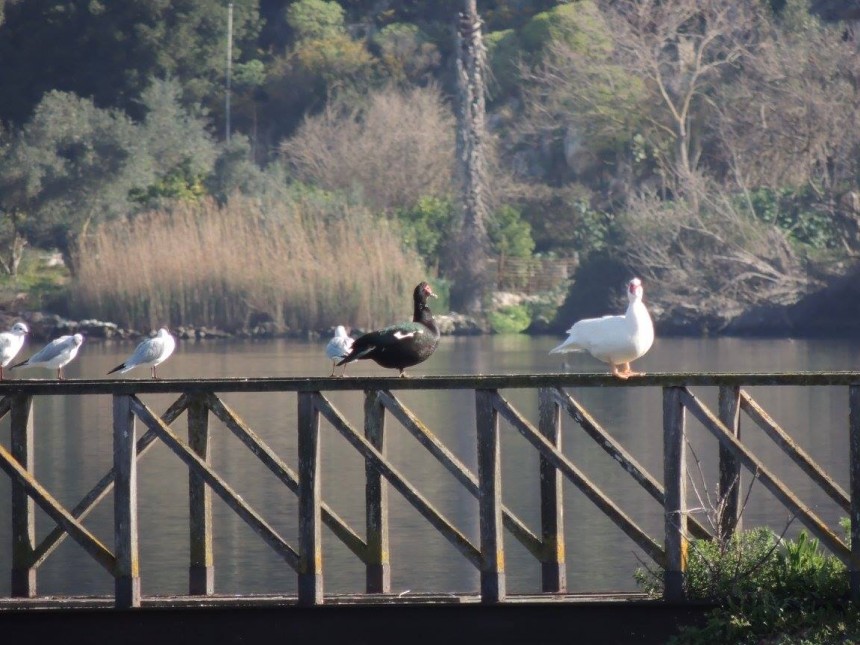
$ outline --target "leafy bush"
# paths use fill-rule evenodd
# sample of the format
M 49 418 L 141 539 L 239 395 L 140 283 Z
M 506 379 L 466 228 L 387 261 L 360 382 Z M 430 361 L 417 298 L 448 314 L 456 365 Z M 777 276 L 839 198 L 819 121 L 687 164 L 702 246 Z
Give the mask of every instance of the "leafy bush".
M 775 190 L 768 188 L 759 188 L 750 192 L 750 202 L 756 218 L 768 224 L 773 224 L 786 231 L 793 240 L 819 249 L 832 248 L 838 243 L 838 237 L 834 228 L 832 216 L 818 204 L 811 190 L 797 190 L 789 188 Z
M 532 237 L 530 224 L 521 217 L 520 211 L 513 207 L 505 205 L 497 210 L 487 224 L 487 232 L 494 251 L 499 256 L 525 258 L 530 257 L 535 247 L 535 243 Z
M 488 314 L 488 320 L 493 333 L 502 334 L 509 334 L 520 333 L 526 329 L 531 322 L 531 317 L 527 308 L 521 305 L 513 305 L 511 306 L 503 307 Z
M 424 259 L 427 264 L 431 266 L 438 263 L 442 240 L 451 235 L 451 227 L 454 220 L 454 207 L 450 200 L 431 196 L 426 196 L 419 199 L 413 207 L 398 210 L 396 216 L 401 226 L 404 242 L 408 245 L 413 246 Z
M 698 540 L 690 542 L 685 582 L 688 599 L 715 600 L 719 605 L 702 628 L 684 628 L 673 643 L 680 644 L 791 642 L 790 635 L 803 634 L 805 643 L 834 642 L 830 637 L 847 630 L 846 616 L 856 626 L 858 621 L 856 608 L 846 615 L 844 602 L 849 591 L 845 566 L 834 556 L 821 550 L 818 540 L 801 531 L 795 539 L 782 539 L 767 528 L 762 527 L 735 534 L 728 541 Z M 638 584 L 652 595 L 662 592 L 662 574 L 641 568 L 634 574 Z M 817 632 L 823 640 L 806 640 L 811 632 Z M 779 637 L 776 641 L 764 640 Z

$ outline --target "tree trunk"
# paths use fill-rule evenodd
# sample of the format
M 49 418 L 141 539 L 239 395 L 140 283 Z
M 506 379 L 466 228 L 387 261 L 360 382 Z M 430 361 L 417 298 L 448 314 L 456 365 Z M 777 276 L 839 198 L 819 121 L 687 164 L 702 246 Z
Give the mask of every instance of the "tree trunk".
M 487 209 L 484 196 L 486 183 L 484 146 L 485 130 L 485 52 L 481 31 L 482 22 L 477 12 L 476 0 L 464 0 L 464 11 L 459 14 L 457 29 L 458 122 L 457 143 L 458 165 L 462 183 L 462 232 L 452 246 L 452 272 L 454 280 L 451 291 L 451 305 L 458 311 L 474 314 L 482 311 L 482 297 L 487 286 L 487 264 L 488 248 L 486 226 Z

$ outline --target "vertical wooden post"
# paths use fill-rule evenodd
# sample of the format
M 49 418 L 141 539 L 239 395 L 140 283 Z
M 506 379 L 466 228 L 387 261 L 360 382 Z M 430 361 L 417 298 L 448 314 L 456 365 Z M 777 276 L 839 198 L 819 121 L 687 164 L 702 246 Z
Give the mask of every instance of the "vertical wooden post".
M 563 481 L 561 472 L 541 454 L 540 459 L 540 483 L 541 533 L 545 551 L 541 564 L 542 592 L 566 592 L 566 575 L 563 504 L 562 489 Z M 558 450 L 562 451 L 562 428 L 560 406 L 551 389 L 541 388 L 539 392 L 539 430 Z
M 12 544 L 11 593 L 12 597 L 35 597 L 37 590 L 36 570 L 32 565 L 33 554 L 35 547 L 35 506 L 33 500 L 28 496 L 24 487 L 13 478 L 11 482 Z M 34 473 L 34 426 L 32 414 L 32 397 L 25 395 L 13 395 L 11 402 L 11 456 L 25 469 L 30 473 Z
M 860 600 L 860 384 L 851 384 L 849 388 L 849 431 L 850 479 L 849 483 L 851 507 L 850 520 L 850 538 L 851 558 L 848 570 L 850 587 L 851 600 L 856 603 Z
M 116 563 L 115 580 L 115 603 L 117 608 L 126 608 L 139 607 L 141 600 L 139 568 L 137 485 L 136 434 L 135 420 L 131 407 L 131 397 L 127 395 L 113 395 L 114 465 L 115 478 L 114 497 L 114 512 Z
M 299 504 L 299 556 L 298 599 L 299 605 L 318 605 L 323 603 L 321 496 L 320 465 L 320 432 L 319 413 L 314 403 L 315 392 L 298 392 L 298 402 Z
M 664 461 L 664 477 L 665 497 L 664 520 L 666 563 L 664 585 L 664 601 L 680 601 L 684 599 L 684 576 L 686 568 L 687 544 L 685 418 L 685 412 L 680 396 L 683 388 L 673 387 L 666 387 L 663 391 Z
M 389 520 L 388 487 L 382 475 L 367 461 L 365 465 L 366 483 L 366 532 L 368 549 L 366 571 L 366 593 L 388 593 L 391 588 L 391 576 L 389 556 Z M 365 391 L 364 424 L 365 437 L 381 454 L 385 454 L 384 428 L 385 424 L 385 409 L 380 400 L 376 391 Z
M 213 541 L 212 526 L 212 493 L 200 475 L 192 469 L 189 472 L 189 524 L 190 540 L 189 595 L 212 595 L 214 591 Z M 208 465 L 211 460 L 210 436 L 208 421 L 208 409 L 200 396 L 193 396 L 187 411 L 189 447 Z
M 718 521 L 719 539 L 723 541 L 728 539 L 737 531 L 741 531 L 741 521 L 739 504 L 740 492 L 741 470 L 740 464 L 733 454 L 720 443 L 719 448 L 719 499 L 722 506 Z M 740 420 L 740 388 L 736 386 L 720 386 L 719 391 L 719 419 L 739 440 L 741 435 Z
M 480 546 L 482 558 L 480 575 L 481 601 L 485 603 L 492 603 L 504 600 L 506 595 L 505 565 L 503 539 L 501 472 L 500 437 L 498 415 L 494 405 L 495 390 L 476 390 L 477 453 L 479 484 Z

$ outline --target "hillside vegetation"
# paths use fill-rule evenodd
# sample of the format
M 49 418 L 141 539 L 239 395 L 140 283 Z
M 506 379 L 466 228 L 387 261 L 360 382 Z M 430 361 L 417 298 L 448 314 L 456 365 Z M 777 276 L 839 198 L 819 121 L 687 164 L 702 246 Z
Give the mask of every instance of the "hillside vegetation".
M 401 315 L 410 284 L 423 277 L 451 286 L 463 219 L 462 183 L 457 160 L 457 20 L 464 1 L 234 0 L 228 88 L 226 1 L 200 0 L 166 3 L 147 0 L 4 0 L 0 10 L 0 268 L 3 290 L 18 309 L 48 305 L 66 314 L 111 319 L 142 330 L 162 323 L 240 327 L 258 319 L 293 328 L 327 327 L 339 321 L 362 327 Z M 547 260 L 567 261 L 576 268 L 567 300 L 543 329 L 566 329 L 571 319 L 619 307 L 620 281 L 634 273 L 642 277 L 659 329 L 719 333 L 761 306 L 790 307 L 854 272 L 860 243 L 860 139 L 857 71 L 860 67 L 854 4 L 804 0 L 536 0 L 490 0 L 477 2 L 488 68 L 486 153 L 487 221 L 486 307 L 493 292 L 514 283 L 499 267 L 538 267 Z M 69 277 L 49 288 L 31 276 L 35 257 L 47 251 L 62 255 Z M 499 329 L 525 329 L 524 310 L 516 310 Z

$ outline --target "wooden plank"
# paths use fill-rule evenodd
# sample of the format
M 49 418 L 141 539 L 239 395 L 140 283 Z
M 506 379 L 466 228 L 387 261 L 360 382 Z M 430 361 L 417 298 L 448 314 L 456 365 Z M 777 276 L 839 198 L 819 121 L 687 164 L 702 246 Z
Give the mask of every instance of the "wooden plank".
M 381 402 L 404 427 L 435 458 L 477 499 L 479 495 L 478 479 L 434 434 L 431 430 L 395 397 L 389 391 L 383 391 L 378 394 Z M 544 546 L 540 538 L 527 527 L 510 509 L 503 505 L 502 509 L 504 526 L 536 559 L 544 558 Z
M 564 526 L 563 481 L 561 471 L 541 454 L 539 458 L 541 526 L 541 536 L 544 547 L 544 555 L 541 561 L 541 581 L 542 591 L 558 593 L 567 591 L 566 572 Z M 554 447 L 557 452 L 562 453 L 562 422 L 560 405 L 552 389 L 543 388 L 538 391 L 539 409 L 539 431 Z
M 725 543 L 735 532 L 741 530 L 740 490 L 741 482 L 741 469 L 740 464 L 732 453 L 720 443 L 719 448 L 719 471 L 718 498 L 719 516 L 717 520 L 718 535 L 721 543 Z M 719 419 L 740 442 L 741 436 L 740 413 L 740 388 L 736 386 L 723 386 L 719 388 L 718 401 Z
M 498 415 L 494 403 L 497 393 L 492 390 L 476 390 L 475 395 L 475 404 L 477 439 L 477 451 L 479 490 L 479 516 L 481 557 L 480 578 L 481 602 L 486 603 L 496 603 L 504 600 L 506 595 L 506 585 L 502 514 L 502 493 L 500 439 Z
M 297 495 L 299 491 L 298 476 L 229 406 L 213 394 L 206 394 L 207 406 L 246 447 L 291 491 Z M 323 522 L 341 542 L 363 562 L 367 563 L 367 546 L 364 540 L 323 501 L 321 505 Z
M 848 564 L 848 570 L 851 600 L 856 603 L 860 600 L 860 384 L 849 385 L 849 485 L 851 493 L 850 528 L 850 560 Z
M 662 567 L 664 563 L 664 553 L 660 546 L 649 536 L 606 495 L 579 470 L 566 456 L 561 453 L 526 420 L 501 396 L 496 396 L 494 402 L 499 413 L 551 463 L 569 480 L 579 489 L 650 557 Z
M 115 479 L 115 471 L 113 466 L 70 512 L 71 516 L 79 521 L 85 519 L 96 506 L 113 490 Z M 62 526 L 56 526 L 39 544 L 34 551 L 32 566 L 38 568 L 68 535 Z M 161 418 L 166 425 L 172 424 L 185 410 L 188 404 L 188 396 L 184 394 L 165 411 Z M 136 452 L 139 461 L 149 450 L 154 443 L 157 437 L 156 433 L 150 429 L 137 441 Z
M 688 543 L 687 538 L 686 475 L 685 416 L 681 398 L 682 391 L 678 388 L 665 388 L 663 392 L 664 485 L 665 489 L 664 522 L 665 542 L 664 599 L 671 602 L 683 601 L 685 597 L 684 580 L 686 569 Z
M 481 565 L 480 551 L 415 488 L 408 481 L 403 475 L 380 454 L 365 438 L 355 431 L 335 407 L 320 394 L 315 400 L 315 404 L 319 410 L 338 432 L 367 460 L 371 462 L 398 492 L 471 563 L 479 570 Z
M 12 597 L 29 598 L 35 597 L 37 592 L 36 568 L 32 564 L 32 558 L 35 547 L 35 503 L 27 494 L 25 486 L 15 479 L 11 480 L 11 527 L 12 549 L 11 592 Z M 32 409 L 32 397 L 25 395 L 10 396 L 11 406 L 10 433 L 10 450 L 12 456 L 32 477 L 34 472 L 34 429 Z
M 298 571 L 299 561 L 297 552 L 255 511 L 222 479 L 181 439 L 157 417 L 137 397 L 132 397 L 131 409 L 142 422 L 157 433 L 162 442 L 190 468 L 195 470 L 220 498 L 262 538 L 294 571 Z
M 202 477 L 192 469 L 189 470 L 189 595 L 213 595 L 214 589 L 212 494 Z M 207 465 L 211 465 L 211 449 L 207 407 L 203 396 L 198 394 L 191 397 L 187 415 L 189 448 Z
M 365 465 L 366 488 L 365 493 L 366 526 L 368 561 L 366 568 L 366 593 L 388 593 L 391 589 L 391 569 L 389 551 L 389 516 L 388 487 L 378 470 L 374 468 L 366 460 Z M 384 457 L 386 453 L 385 446 L 385 408 L 382 403 L 378 392 L 369 391 L 365 393 L 364 406 L 364 430 L 367 441 Z
M 123 395 L 113 397 L 113 456 L 115 476 L 114 499 L 114 529 L 116 556 L 115 585 L 115 604 L 118 609 L 139 607 L 141 599 L 140 585 L 138 527 L 136 437 L 136 425 L 131 405 L 131 397 Z
M 741 463 L 760 480 L 763 484 L 786 508 L 797 516 L 800 520 L 822 543 L 847 565 L 850 561 L 850 551 L 837 535 L 830 530 L 825 523 L 795 496 L 764 464 L 748 451 L 720 421 L 687 390 L 681 390 L 681 400 L 684 405 L 703 425 L 707 429 L 736 456 Z
M 590 437 L 640 485 L 643 489 L 663 507 L 665 503 L 665 496 L 662 484 L 655 478 L 598 423 L 585 408 L 569 395 L 559 388 L 554 388 L 553 391 L 559 402 L 567 412 Z M 710 531 L 692 516 L 688 516 L 688 527 L 692 536 L 697 538 L 708 539 L 712 537 Z
M 59 525 L 88 553 L 106 570 L 113 576 L 115 569 L 115 559 L 113 554 L 89 531 L 72 516 L 29 472 L 20 465 L 4 447 L 0 444 L 0 467 L 9 477 L 23 485 L 27 493 L 46 514 Z
M 299 469 L 299 543 L 298 598 L 299 605 L 318 605 L 323 603 L 323 587 L 321 522 L 320 427 L 319 414 L 314 404 L 314 394 L 301 392 L 298 396 L 298 447 Z
M 776 423 L 746 392 L 742 392 L 740 402 L 741 408 L 805 473 L 832 499 L 847 513 L 850 513 L 851 505 L 848 495 L 802 448 L 793 441 L 787 432 Z
M 19 390 L 11 390 L 9 394 L 0 398 L 0 419 L 4 418 L 10 411 L 14 400 L 16 396 L 24 395 L 27 396 L 32 396 L 32 394 L 24 392 L 20 392 Z
M 329 377 L 310 378 L 302 377 L 279 377 L 184 379 L 79 379 L 60 381 L 49 379 L 17 379 L 13 381 L 0 381 L 0 397 L 17 393 L 35 396 L 42 395 L 126 394 L 133 395 L 186 392 L 304 392 L 325 391 L 492 389 L 558 387 L 590 387 L 637 388 L 642 387 L 757 386 L 776 385 L 799 386 L 850 385 L 860 379 L 860 371 L 820 371 L 815 372 L 709 373 L 648 373 L 634 379 L 620 380 L 608 373 L 477 374 L 448 376 L 414 376 L 404 379 L 393 376 L 353 376 L 349 378 Z

